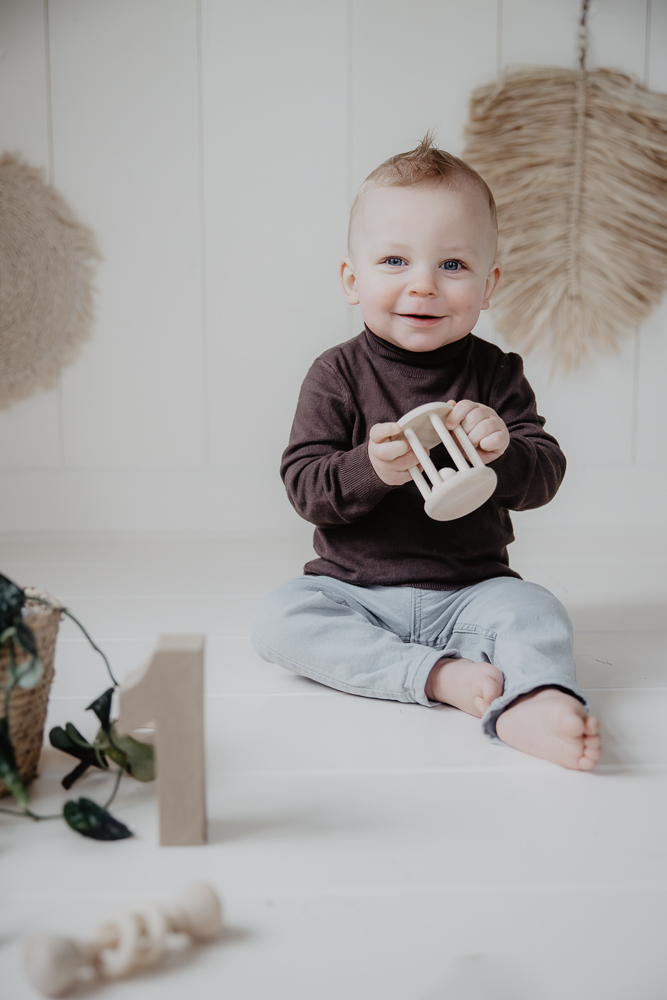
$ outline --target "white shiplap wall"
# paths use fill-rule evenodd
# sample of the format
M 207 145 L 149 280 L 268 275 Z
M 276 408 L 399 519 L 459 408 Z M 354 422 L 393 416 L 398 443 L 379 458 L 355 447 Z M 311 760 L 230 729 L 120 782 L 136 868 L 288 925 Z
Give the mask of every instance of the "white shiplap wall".
M 96 231 L 101 251 L 95 332 L 76 363 L 63 372 L 59 386 L 0 412 L 0 531 L 292 531 L 299 523 L 283 495 L 277 471 L 302 377 L 316 354 L 360 330 L 360 315 L 346 306 L 337 286 L 336 263 L 344 249 L 348 206 L 361 179 L 382 159 L 413 144 L 432 126 L 441 145 L 459 154 L 470 89 L 494 78 L 500 66 L 520 63 L 574 65 L 578 0 L 361 0 L 27 0 L 2 0 L 0 7 L 0 149 L 19 150 L 50 177 L 82 219 Z M 570 458 L 570 472 L 558 497 L 548 508 L 519 516 L 518 524 L 579 525 L 662 524 L 667 468 L 661 401 L 667 362 L 667 306 L 662 306 L 615 357 L 602 359 L 569 377 L 549 380 L 543 363 L 526 360 L 539 405 Z M 654 89 L 667 91 L 667 3 L 663 0 L 596 0 L 591 18 L 590 63 L 632 72 Z M 496 338 L 487 313 L 476 332 Z

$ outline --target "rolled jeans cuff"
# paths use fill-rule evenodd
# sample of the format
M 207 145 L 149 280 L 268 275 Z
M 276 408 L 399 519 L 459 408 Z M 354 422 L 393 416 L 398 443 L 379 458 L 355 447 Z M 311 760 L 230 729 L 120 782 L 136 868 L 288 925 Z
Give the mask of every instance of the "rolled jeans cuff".
M 435 665 L 440 659 L 446 658 L 457 659 L 462 655 L 455 649 L 440 650 L 431 648 L 414 670 L 408 676 L 406 680 L 406 688 L 412 695 L 415 702 L 427 707 L 437 707 L 441 702 L 429 700 L 425 692 L 425 686 L 431 671 Z

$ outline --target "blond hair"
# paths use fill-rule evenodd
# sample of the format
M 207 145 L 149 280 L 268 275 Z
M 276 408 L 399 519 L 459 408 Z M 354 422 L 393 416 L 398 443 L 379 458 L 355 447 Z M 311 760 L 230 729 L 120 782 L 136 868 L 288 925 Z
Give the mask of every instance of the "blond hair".
M 371 186 L 409 187 L 423 185 L 442 185 L 449 188 L 460 189 L 465 186 L 476 187 L 487 199 L 493 227 L 497 230 L 496 207 L 492 192 L 481 176 L 466 162 L 435 146 L 433 132 L 429 130 L 414 150 L 394 155 L 382 163 L 370 173 L 359 188 L 351 208 L 348 236 L 349 241 L 354 219 L 365 194 Z

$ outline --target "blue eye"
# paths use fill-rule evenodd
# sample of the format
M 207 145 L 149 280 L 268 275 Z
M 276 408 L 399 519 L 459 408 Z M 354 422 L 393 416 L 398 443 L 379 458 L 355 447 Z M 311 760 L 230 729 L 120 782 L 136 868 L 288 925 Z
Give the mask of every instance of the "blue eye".
M 463 268 L 462 262 L 455 260 L 446 260 L 441 266 L 444 270 L 452 272 L 458 271 L 459 269 Z
M 398 266 L 404 263 L 403 259 L 399 257 L 387 257 L 384 262 L 392 266 Z

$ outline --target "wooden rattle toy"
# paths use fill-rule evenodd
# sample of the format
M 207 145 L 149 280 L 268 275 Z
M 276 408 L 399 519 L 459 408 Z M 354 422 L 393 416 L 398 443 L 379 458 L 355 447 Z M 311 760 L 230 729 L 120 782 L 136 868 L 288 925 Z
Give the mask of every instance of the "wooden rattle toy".
M 25 971 L 31 983 L 46 996 L 57 997 L 65 995 L 82 981 L 81 973 L 87 971 L 88 975 L 102 979 L 118 979 L 138 970 L 158 963 L 166 953 L 168 934 L 186 934 L 194 941 L 209 941 L 219 936 L 223 928 L 221 904 L 216 892 L 204 882 L 190 885 L 171 905 L 161 906 L 154 903 L 145 903 L 135 906 L 129 911 L 118 912 L 107 918 L 99 927 L 92 941 L 86 942 L 59 936 L 36 935 L 26 939 L 23 956 Z
M 444 402 L 435 402 L 422 405 L 410 411 L 397 421 L 413 451 L 432 484 L 431 489 L 416 465 L 409 470 L 414 481 L 425 500 L 425 511 L 433 519 L 443 521 L 459 518 L 475 510 L 490 498 L 496 487 L 497 479 L 495 472 L 484 464 L 463 429 L 459 426 L 452 431 L 466 456 L 461 451 L 443 422 L 452 407 Z M 448 467 L 437 470 L 426 450 L 440 443 L 444 444 L 459 471 Z M 466 460 L 467 455 L 471 465 Z

